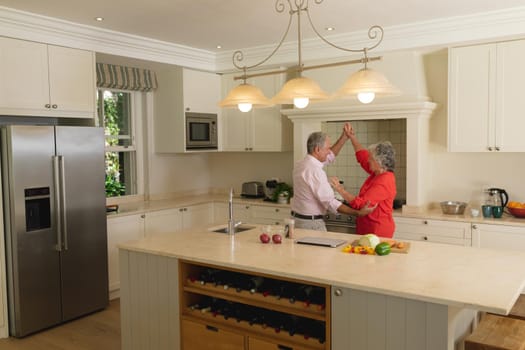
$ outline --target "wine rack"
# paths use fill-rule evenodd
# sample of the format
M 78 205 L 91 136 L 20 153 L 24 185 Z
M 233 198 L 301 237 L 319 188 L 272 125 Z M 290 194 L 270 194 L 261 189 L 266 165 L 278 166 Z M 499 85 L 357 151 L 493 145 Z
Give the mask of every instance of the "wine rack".
M 246 337 L 246 344 L 250 343 L 253 336 L 256 341 L 262 340 L 275 344 L 278 348 L 309 349 L 330 349 L 330 290 L 329 286 L 284 278 L 203 264 L 180 261 L 181 311 L 182 319 L 201 323 L 209 329 L 219 329 L 240 334 Z

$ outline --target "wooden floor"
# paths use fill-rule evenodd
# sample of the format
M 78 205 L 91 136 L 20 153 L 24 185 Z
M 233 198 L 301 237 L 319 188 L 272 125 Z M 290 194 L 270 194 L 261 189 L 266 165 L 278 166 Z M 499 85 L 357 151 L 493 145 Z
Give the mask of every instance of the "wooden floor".
M 14 338 L 0 339 L 0 350 L 110 350 L 118 350 L 121 348 L 120 331 L 120 308 L 119 299 L 111 301 L 107 309 L 47 330 L 19 339 Z

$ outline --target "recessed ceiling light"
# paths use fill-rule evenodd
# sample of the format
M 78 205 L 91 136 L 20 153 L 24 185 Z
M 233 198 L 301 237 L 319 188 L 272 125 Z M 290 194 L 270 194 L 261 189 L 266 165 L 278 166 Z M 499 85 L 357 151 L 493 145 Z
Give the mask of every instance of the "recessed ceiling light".
M 223 47 L 221 45 L 217 45 L 216 47 L 217 49 L 221 49 Z
M 325 30 L 328 31 L 333 31 L 336 29 L 333 27 L 326 27 Z
M 103 17 L 95 17 L 95 20 L 100 22 L 101 21 L 105 20 L 104 19 Z

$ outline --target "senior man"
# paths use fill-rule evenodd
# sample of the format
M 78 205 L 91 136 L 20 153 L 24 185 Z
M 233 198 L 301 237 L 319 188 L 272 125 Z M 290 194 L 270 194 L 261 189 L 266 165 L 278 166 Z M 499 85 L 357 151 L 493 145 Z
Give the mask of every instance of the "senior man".
M 294 195 L 291 206 L 292 212 L 292 216 L 295 220 L 297 228 L 309 229 L 322 231 L 326 231 L 326 227 L 323 219 L 324 214 L 328 211 L 333 212 L 338 212 L 352 215 L 363 216 L 367 215 L 375 209 L 375 205 L 370 207 L 368 203 L 359 210 L 354 209 L 344 204 L 335 198 L 334 192 L 323 169 L 325 165 L 333 162 L 348 139 L 351 129 L 350 124 L 346 123 L 343 128 L 342 134 L 333 146 L 331 145 L 329 137 L 323 132 L 315 132 L 309 135 L 307 142 L 307 154 L 304 159 L 296 163 L 293 172 Z

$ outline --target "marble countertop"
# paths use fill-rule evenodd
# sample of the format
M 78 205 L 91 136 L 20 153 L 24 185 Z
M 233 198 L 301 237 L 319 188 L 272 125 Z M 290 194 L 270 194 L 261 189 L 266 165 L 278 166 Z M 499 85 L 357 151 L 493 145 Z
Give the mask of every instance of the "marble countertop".
M 213 202 L 218 202 L 227 203 L 228 199 L 228 195 L 212 194 L 203 194 L 199 195 L 181 197 L 170 199 L 146 201 L 141 201 L 119 204 L 119 208 L 117 212 L 112 212 L 108 213 L 108 218 L 112 217 L 145 213 L 153 211 L 177 208 L 186 206 L 195 205 Z M 265 201 L 263 199 L 238 197 L 234 197 L 234 203 L 239 204 L 270 206 L 274 207 L 277 206 L 285 208 L 289 208 L 290 204 L 281 204 L 273 202 Z
M 227 202 L 229 196 L 222 194 L 202 194 L 198 195 L 188 196 L 171 199 L 133 202 L 120 204 L 118 212 L 114 212 L 108 213 L 108 218 L 126 215 L 140 214 L 160 210 L 169 209 L 212 202 Z M 465 211 L 465 215 L 451 215 L 443 214 L 439 208 L 427 210 L 417 213 L 403 213 L 401 209 L 395 210 L 393 214 L 394 217 L 400 217 L 429 219 L 449 221 L 465 222 L 481 224 L 506 225 L 523 225 L 525 228 L 525 218 L 516 218 L 505 212 L 502 218 L 483 218 L 481 215 L 477 217 L 473 217 Z M 290 204 L 280 204 L 259 199 L 235 197 L 234 203 L 239 204 L 256 205 L 289 208 Z
M 198 262 L 326 284 L 452 306 L 502 314 L 508 313 L 525 285 L 525 252 L 492 250 L 412 241 L 409 254 L 392 253 L 386 256 L 359 255 L 342 252 L 341 247 L 332 248 L 295 244 L 293 239 L 284 239 L 282 244 L 261 244 L 258 238 L 261 231 L 259 225 L 253 225 L 254 229 L 231 236 L 212 232 L 207 229 L 193 229 L 146 238 L 139 241 L 129 242 L 119 245 L 121 249 L 173 257 Z M 296 229 L 295 238 L 320 235 L 352 241 L 358 236 L 331 232 L 323 233 L 315 231 Z

